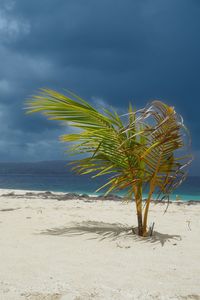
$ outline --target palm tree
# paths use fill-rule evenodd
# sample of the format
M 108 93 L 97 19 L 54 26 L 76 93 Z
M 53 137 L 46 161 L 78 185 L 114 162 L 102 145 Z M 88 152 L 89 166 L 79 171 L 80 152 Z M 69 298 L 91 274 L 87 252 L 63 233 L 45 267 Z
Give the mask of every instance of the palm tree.
M 176 113 L 174 109 L 160 101 L 154 101 L 149 105 L 143 109 L 134 112 L 130 104 L 127 115 L 119 116 L 116 111 L 103 108 L 103 113 L 97 110 L 87 102 L 78 96 L 70 92 L 68 96 L 49 89 L 42 89 L 40 93 L 32 97 L 27 103 L 27 109 L 29 113 L 37 112 L 41 112 L 51 120 L 57 120 L 67 122 L 68 125 L 80 129 L 77 133 L 61 135 L 61 140 L 70 144 L 70 150 L 71 154 L 84 154 L 84 158 L 75 160 L 73 169 L 80 174 L 86 174 L 93 173 L 92 178 L 103 175 L 109 175 L 109 180 L 96 191 L 107 188 L 106 195 L 112 191 L 125 190 L 128 199 L 134 199 L 136 206 L 138 225 L 138 233 L 141 237 L 147 235 L 147 220 L 150 202 L 152 201 L 153 195 L 157 195 L 157 200 L 162 200 L 168 198 L 170 194 L 185 178 L 187 174 L 186 168 L 191 160 L 191 155 L 187 152 L 188 138 L 188 132 L 181 117 Z M 144 201 L 143 197 L 143 191 L 148 191 L 148 196 Z

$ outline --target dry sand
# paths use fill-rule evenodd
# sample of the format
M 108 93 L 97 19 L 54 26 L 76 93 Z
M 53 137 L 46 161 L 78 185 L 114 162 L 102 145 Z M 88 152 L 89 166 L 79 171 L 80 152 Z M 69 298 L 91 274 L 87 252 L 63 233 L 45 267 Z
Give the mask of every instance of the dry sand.
M 47 200 L 36 194 L 21 197 L 22 191 L 14 191 L 16 195 L 4 196 L 9 191 L 1 190 L 0 205 L 0 300 L 16 300 L 20 299 L 37 300 L 43 300 L 126 299 L 200 299 L 200 231 L 199 227 L 200 205 L 174 204 L 170 205 L 167 213 L 163 215 L 166 206 L 152 204 L 148 220 L 155 222 L 154 235 L 150 238 L 138 238 L 131 233 L 130 226 L 136 226 L 136 221 L 134 203 L 124 204 L 120 202 L 82 199 L 59 201 L 51 199 L 51 194 Z

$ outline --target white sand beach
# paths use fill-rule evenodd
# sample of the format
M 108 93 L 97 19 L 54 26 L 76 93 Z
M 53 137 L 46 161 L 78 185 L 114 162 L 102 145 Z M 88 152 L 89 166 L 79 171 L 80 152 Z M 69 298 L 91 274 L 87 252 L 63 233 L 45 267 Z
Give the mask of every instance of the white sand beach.
M 57 200 L 50 194 L 25 193 L 25 191 L 0 190 L 0 300 L 16 300 L 20 299 L 35 300 L 46 300 L 125 299 L 200 299 L 200 204 L 170 204 L 168 211 L 164 214 L 166 205 L 152 203 L 149 216 L 149 222 L 155 222 L 154 233 L 152 237 L 146 238 L 140 238 L 132 234 L 131 227 L 136 225 L 136 219 L 134 203 L 125 204 L 120 201 L 92 200 L 87 198 L 68 200 Z

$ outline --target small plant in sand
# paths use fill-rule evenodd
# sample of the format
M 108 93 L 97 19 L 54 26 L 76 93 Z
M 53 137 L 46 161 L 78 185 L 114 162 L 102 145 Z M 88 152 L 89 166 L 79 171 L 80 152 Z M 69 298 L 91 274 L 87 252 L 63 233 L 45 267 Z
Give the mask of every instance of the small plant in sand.
M 141 236 L 146 236 L 148 232 L 147 221 L 150 203 L 153 199 L 159 201 L 169 198 L 170 193 L 184 180 L 187 174 L 186 168 L 191 160 L 191 156 L 188 151 L 189 139 L 188 131 L 184 125 L 181 117 L 177 114 L 173 108 L 160 101 L 154 101 L 146 107 L 137 111 L 133 111 L 130 105 L 126 115 L 121 116 L 115 111 L 102 108 L 102 113 L 96 109 L 84 100 L 70 92 L 70 97 L 48 89 L 42 89 L 40 93 L 32 97 L 27 103 L 28 113 L 41 112 L 51 120 L 58 120 L 64 122 L 71 126 L 79 129 L 78 133 L 66 134 L 60 137 L 63 142 L 69 142 L 71 154 L 83 154 L 88 156 L 73 162 L 76 165 L 72 168 L 80 174 L 86 174 L 93 173 L 93 177 L 104 175 L 109 176 L 109 180 L 101 187 L 97 191 L 106 188 L 106 195 L 112 191 L 124 190 L 128 199 L 133 199 L 136 205 L 138 228 L 138 234 Z M 144 191 L 147 195 L 144 200 Z

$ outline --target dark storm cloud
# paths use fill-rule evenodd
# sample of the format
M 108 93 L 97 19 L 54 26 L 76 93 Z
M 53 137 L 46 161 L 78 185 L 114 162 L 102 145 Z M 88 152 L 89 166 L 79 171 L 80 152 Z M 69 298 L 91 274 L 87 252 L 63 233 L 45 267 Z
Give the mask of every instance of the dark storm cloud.
M 183 116 L 192 133 L 195 155 L 200 158 L 199 149 L 200 144 L 199 137 L 200 124 L 199 119 L 200 73 L 200 41 L 199 37 L 200 21 L 200 2 L 192 0 L 147 1 L 91 0 L 57 0 L 30 1 L 24 0 L 13 1 L 3 0 L 0 9 L 0 57 L 1 61 L 0 78 L 0 101 L 5 120 L 2 128 L 4 139 L 0 152 L 4 152 L 3 159 L 10 158 L 19 160 L 44 159 L 56 158 L 60 146 L 55 142 L 50 145 L 50 141 L 55 140 L 56 135 L 63 132 L 63 128 L 59 129 L 57 125 L 53 124 L 38 116 L 27 117 L 22 110 L 24 99 L 41 87 L 49 87 L 58 89 L 69 88 L 75 91 L 87 99 L 99 99 L 117 107 L 125 108 L 130 100 L 138 107 L 155 98 L 162 99 L 175 106 Z M 12 155 L 5 156 L 10 151 L 9 136 L 11 132 L 17 137 L 13 140 Z M 39 149 L 40 141 L 46 141 L 43 146 L 43 155 Z M 31 144 L 34 150 L 27 152 L 26 146 Z

